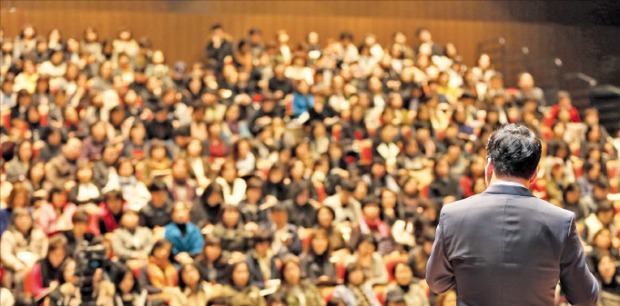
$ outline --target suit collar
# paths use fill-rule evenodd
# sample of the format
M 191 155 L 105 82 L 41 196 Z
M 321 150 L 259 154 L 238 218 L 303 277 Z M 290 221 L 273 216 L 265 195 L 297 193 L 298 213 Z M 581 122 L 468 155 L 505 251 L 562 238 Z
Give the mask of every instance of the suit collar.
M 526 188 L 522 186 L 509 185 L 499 184 L 493 184 L 487 188 L 484 192 L 484 193 L 493 194 L 505 194 L 525 196 L 534 197 L 534 195 Z

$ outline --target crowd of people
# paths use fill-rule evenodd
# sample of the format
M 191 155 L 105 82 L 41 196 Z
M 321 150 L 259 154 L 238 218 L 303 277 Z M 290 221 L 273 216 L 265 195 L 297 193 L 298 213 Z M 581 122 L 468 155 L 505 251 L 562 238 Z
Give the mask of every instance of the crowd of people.
M 329 40 L 312 31 L 299 45 L 292 44 L 286 30 L 277 31 L 273 40 L 258 28 L 251 28 L 243 39 L 234 39 L 217 23 L 210 30 L 203 62 L 169 64 L 164 53 L 145 38 L 135 39 L 130 29 L 121 29 L 114 39 L 100 37 L 95 28 L 85 28 L 82 37 L 67 37 L 57 28 L 44 36 L 27 24 L 15 38 L 1 36 L 1 122 L 2 164 L 0 168 L 1 304 L 77 305 L 94 300 L 95 305 L 346 306 L 457 305 L 454 289 L 436 296 L 423 280 L 442 206 L 485 191 L 486 140 L 491 132 L 505 123 L 520 123 L 534 131 L 543 141 L 543 155 L 532 194 L 575 213 L 590 268 L 602 285 L 601 305 L 615 305 L 620 297 L 619 249 L 620 203 L 617 199 L 620 133 L 610 133 L 598 123 L 597 109 L 576 110 L 567 91 L 548 100 L 527 71 L 519 75 L 518 87 L 508 89 L 486 53 L 470 66 L 464 62 L 454 44 L 433 42 L 430 30 L 421 27 L 413 38 L 397 31 L 384 46 L 373 33 L 358 38 L 349 31 Z M 84 262 L 84 255 L 94 246 L 103 246 L 105 260 Z M 556 302 L 563 303 L 559 287 Z

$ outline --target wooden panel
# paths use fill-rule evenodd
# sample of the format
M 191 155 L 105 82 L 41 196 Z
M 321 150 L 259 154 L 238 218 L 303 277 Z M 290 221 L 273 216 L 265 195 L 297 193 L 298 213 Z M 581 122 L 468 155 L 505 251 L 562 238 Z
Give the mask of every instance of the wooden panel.
M 511 47 L 528 46 L 534 56 L 545 57 L 560 56 L 570 68 L 581 69 L 592 67 L 598 51 L 594 48 L 576 49 L 593 41 L 591 32 L 575 27 L 544 24 L 523 23 L 497 20 L 511 20 L 512 11 L 505 9 L 517 4 L 506 5 L 488 1 L 477 2 L 467 1 L 369 1 L 357 2 L 335 1 L 214 1 L 210 2 L 180 1 L 12 1 L 17 8 L 16 12 L 8 12 L 8 1 L 2 1 L 0 20 L 6 36 L 14 36 L 24 24 L 31 23 L 45 36 L 53 27 L 58 27 L 66 37 L 81 37 L 83 29 L 88 26 L 95 26 L 103 38 L 113 38 L 123 26 L 132 29 L 136 38 L 145 36 L 151 39 L 155 47 L 164 51 L 170 64 L 177 60 L 194 61 L 202 59 L 211 24 L 218 22 L 224 23 L 225 30 L 238 39 L 244 36 L 249 28 L 256 26 L 263 28 L 265 40 L 273 40 L 275 31 L 286 28 L 291 38 L 291 46 L 295 46 L 304 39 L 308 32 L 315 31 L 319 33 L 323 42 L 330 38 L 336 38 L 342 30 L 351 30 L 358 42 L 369 32 L 375 33 L 382 44 L 389 42 L 393 33 L 398 30 L 406 34 L 411 44 L 415 44 L 414 34 L 417 28 L 423 26 L 430 29 L 436 41 L 442 44 L 453 41 L 467 64 L 475 64 L 477 42 L 504 35 Z M 611 37 L 614 31 L 604 31 Z

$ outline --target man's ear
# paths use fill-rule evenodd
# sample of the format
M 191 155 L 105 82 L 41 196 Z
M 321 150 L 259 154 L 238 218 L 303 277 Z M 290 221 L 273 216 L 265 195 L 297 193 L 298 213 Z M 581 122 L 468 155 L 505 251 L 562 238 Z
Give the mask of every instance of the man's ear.
M 487 161 L 487 163 L 485 167 L 485 181 L 487 186 L 489 186 L 493 175 L 494 167 L 492 162 L 490 158 L 488 158 Z
M 529 181 L 530 186 L 533 187 L 535 183 L 538 176 L 538 168 L 537 166 L 534 172 L 530 178 Z

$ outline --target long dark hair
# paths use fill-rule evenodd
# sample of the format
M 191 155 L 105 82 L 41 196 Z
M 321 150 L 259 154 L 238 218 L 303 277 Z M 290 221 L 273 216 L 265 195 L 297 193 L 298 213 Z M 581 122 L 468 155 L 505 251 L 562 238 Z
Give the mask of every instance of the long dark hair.
M 217 183 L 213 182 L 207 186 L 204 191 L 200 199 L 201 202 L 205 207 L 208 206 L 207 202 L 210 195 L 214 193 L 219 193 L 220 196 L 222 201 L 224 200 L 224 195 L 222 187 Z
M 346 269 L 344 273 L 344 283 L 345 285 L 349 285 L 349 277 L 353 272 L 358 271 L 362 271 L 363 274 L 365 279 L 364 282 L 366 279 L 366 277 L 364 273 L 364 268 L 360 265 L 356 263 L 352 263 L 346 267 Z
M 249 277 L 247 282 L 243 288 L 238 287 L 234 282 L 233 276 L 234 272 L 238 266 L 242 265 L 246 265 L 247 266 L 249 272 L 249 265 L 244 261 L 239 261 L 229 265 L 227 272 L 229 285 L 234 288 L 242 289 L 249 286 L 250 284 L 250 279 Z
M 328 232 L 323 229 L 318 228 L 320 229 L 315 229 L 310 236 L 310 245 L 307 252 L 310 255 L 314 258 L 320 258 L 325 259 L 329 258 L 330 254 L 331 247 Z M 316 253 L 312 245 L 312 241 L 316 238 L 321 236 L 325 238 L 327 242 L 327 246 L 325 252 L 322 254 L 316 254 Z
M 139 294 L 140 292 L 140 286 L 137 279 L 130 268 L 124 265 L 123 265 L 118 268 L 118 269 L 114 275 L 113 273 L 112 280 L 115 285 L 115 291 L 118 296 L 121 293 L 120 284 L 128 273 L 131 274 L 134 279 L 134 284 L 130 292 L 135 294 Z
M 183 290 L 188 286 L 185 282 L 182 277 L 183 273 L 186 269 L 191 268 L 195 269 L 199 276 L 198 285 L 199 286 L 201 281 L 203 280 L 201 276 L 200 275 L 199 270 L 195 264 L 193 263 L 189 263 L 182 266 L 178 273 L 178 286 L 179 286 L 181 290 Z

